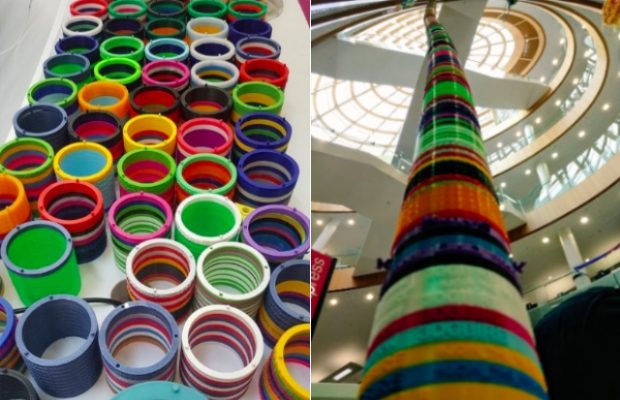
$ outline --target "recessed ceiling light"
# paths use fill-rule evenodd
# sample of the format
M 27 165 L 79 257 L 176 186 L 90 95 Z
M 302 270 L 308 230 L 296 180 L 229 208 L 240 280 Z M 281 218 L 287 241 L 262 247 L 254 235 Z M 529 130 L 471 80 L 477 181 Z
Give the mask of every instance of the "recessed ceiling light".
M 578 78 L 574 78 L 572 82 L 574 84 L 572 85 L 577 85 L 579 83 L 579 79 Z
M 322 226 L 324 223 L 325 222 L 321 219 L 317 219 L 316 222 L 316 223 L 318 226 Z
M 336 306 L 338 304 L 339 300 L 337 298 L 333 298 L 329 300 L 329 304 L 332 306 Z
M 541 117 L 537 117 L 535 120 L 536 124 L 540 124 L 542 122 L 542 118 Z
M 552 280 L 552 276 L 551 275 L 547 277 L 548 280 Z
M 374 299 L 374 295 L 373 293 L 369 293 L 365 295 L 366 299 L 366 300 L 371 301 Z
M 555 59 L 552 60 L 552 64 L 555 66 L 558 65 L 559 61 L 556 57 Z
M 618 39 L 620 39 L 620 32 L 618 35 Z
M 591 50 L 589 49 L 585 51 L 584 54 L 584 58 L 588 58 L 591 54 Z
M 544 244 L 548 244 L 550 241 L 551 240 L 547 237 L 543 237 L 542 239 L 542 243 Z
M 578 134 L 578 137 L 581 138 L 585 137 L 586 133 L 586 131 L 585 130 L 581 130 Z
M 528 177 L 531 173 L 531 169 L 526 169 L 525 171 L 525 175 L 528 175 Z
M 516 134 L 517 137 L 521 137 L 522 135 L 522 131 L 517 131 Z
M 355 225 L 355 220 L 351 218 L 347 220 L 348 225 L 352 226 Z
M 498 142 L 497 144 L 497 148 L 501 148 L 503 144 L 501 143 L 503 142 Z
M 585 262 L 589 262 L 590 260 L 590 258 L 586 258 L 585 261 Z
M 513 253 L 509 253 L 509 258 L 513 259 L 511 258 L 513 258 Z
M 541 83 L 545 83 L 546 79 L 546 78 L 545 76 L 541 76 L 543 77 L 539 77 L 541 78 L 539 79 Z
M 602 108 L 604 112 L 605 111 L 608 111 L 610 109 L 610 105 L 609 103 L 605 103 Z
M 566 43 L 566 39 L 565 38 L 561 38 L 559 42 L 561 44 L 559 45 L 564 45 Z
M 506 182 L 501 182 L 500 185 L 501 188 L 505 188 L 507 186 Z
M 505 206 L 502 202 L 499 207 L 500 211 L 504 211 L 505 210 Z
M 551 154 L 552 159 L 557 159 L 558 155 L 557 151 L 556 153 L 555 151 L 553 154 L 552 152 L 552 156 Z
M 557 99 L 559 100 L 556 100 L 555 104 L 557 107 L 561 106 L 562 103 L 561 100 Z
M 589 222 L 589 218 L 586 216 L 582 216 L 580 219 L 580 223 L 583 224 L 587 224 Z

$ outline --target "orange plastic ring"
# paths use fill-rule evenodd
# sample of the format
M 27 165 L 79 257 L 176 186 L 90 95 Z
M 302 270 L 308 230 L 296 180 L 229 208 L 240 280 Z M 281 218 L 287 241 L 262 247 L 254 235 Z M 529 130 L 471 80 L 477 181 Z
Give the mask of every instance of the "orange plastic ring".
M 11 203 L 0 211 L 0 239 L 4 238 L 14 227 L 28 221 L 31 216 L 31 209 L 27 198 L 25 189 L 22 183 L 15 177 L 5 174 L 0 174 L 0 200 Z
M 129 112 L 130 107 L 129 100 L 129 94 L 127 88 L 123 85 L 117 82 L 111 81 L 96 81 L 85 85 L 78 91 L 78 103 L 81 111 L 106 111 L 111 113 L 122 119 L 126 118 Z M 109 104 L 109 100 L 114 98 L 118 101 Z

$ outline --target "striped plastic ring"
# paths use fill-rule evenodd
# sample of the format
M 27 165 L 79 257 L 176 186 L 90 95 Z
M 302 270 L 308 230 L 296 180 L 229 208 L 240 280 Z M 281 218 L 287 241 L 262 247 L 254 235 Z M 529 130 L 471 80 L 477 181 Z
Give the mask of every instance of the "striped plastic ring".
M 174 188 L 176 169 L 177 167 L 174 159 L 168 154 L 160 150 L 145 148 L 131 151 L 125 154 L 119 161 L 117 165 L 117 171 L 120 194 L 122 197 L 128 193 L 143 192 L 155 194 L 163 199 L 172 207 L 174 207 L 175 188 Z
M 176 123 L 178 123 L 180 116 L 180 101 L 177 91 L 164 85 L 145 85 L 137 88 L 130 95 L 130 103 L 131 107 L 130 112 L 131 117 L 142 114 L 160 114 L 166 116 Z M 148 65 L 156 63 L 154 62 Z
M 174 381 L 177 368 L 177 357 L 180 345 L 180 336 L 176 322 L 170 313 L 158 304 L 145 301 L 132 301 L 115 308 L 111 313 L 107 315 L 101 326 L 98 343 L 102 358 L 106 380 L 111 389 L 116 393 L 141 382 L 156 381 Z M 135 342 L 153 344 L 159 348 L 163 354 L 162 358 L 150 365 L 134 367 L 125 364 L 116 358 L 119 352 L 125 347 L 134 345 Z
M 275 114 L 259 112 L 255 112 L 244 115 L 235 123 L 234 132 L 234 144 L 231 158 L 236 164 L 243 155 L 254 150 L 261 149 L 274 150 L 280 152 L 286 152 L 292 133 L 292 127 L 284 117 Z
M 191 86 L 194 87 L 210 86 L 219 88 L 227 91 L 231 91 L 237 83 L 239 78 L 239 70 L 235 65 L 227 61 L 215 60 L 206 60 L 195 63 L 191 70 Z
M 190 156 L 182 161 L 177 168 L 176 179 L 176 200 L 178 204 L 188 197 L 196 194 L 205 193 L 210 193 L 225 196 L 231 199 L 234 197 L 234 191 L 237 178 L 237 171 L 233 163 L 225 157 L 213 154 L 197 154 Z
M 111 234 L 114 254 L 115 264 L 121 271 L 125 272 L 127 256 L 133 248 L 139 244 L 151 239 L 170 237 L 173 220 L 172 208 L 161 197 L 148 193 L 141 192 L 128 194 L 117 199 L 109 210 L 107 219 Z
M 253 36 L 258 36 L 267 38 L 271 38 L 273 30 L 271 24 L 265 21 L 257 19 L 239 19 L 229 23 L 229 32 L 228 39 L 235 44 L 243 38 Z
M 107 239 L 104 216 L 104 206 L 102 194 L 94 185 L 84 181 L 61 181 L 48 186 L 41 194 L 38 201 L 38 209 L 41 219 L 55 222 L 68 230 L 72 237 L 78 263 L 82 264 L 90 262 L 99 257 L 105 249 L 107 244 Z
M 19 225 L 30 220 L 32 215 L 31 208 L 28 202 L 26 191 L 23 184 L 17 178 L 5 173 L 0 173 L 0 245 L 8 233 Z
M 164 116 L 152 114 L 144 114 L 133 117 L 126 122 L 123 128 L 124 145 L 127 152 L 146 147 L 161 150 L 173 156 L 175 156 L 177 136 L 177 126 L 172 120 Z
M 0 397 L 10 399 L 35 400 L 39 400 L 39 396 L 27 377 L 21 373 L 10 369 L 4 369 L 0 368 Z
M 187 24 L 187 34 L 190 45 L 195 41 L 199 39 L 213 37 L 225 39 L 227 38 L 229 30 L 227 23 L 221 19 L 210 17 L 198 17 L 190 20 Z
M 272 39 L 258 36 L 251 36 L 240 39 L 236 44 L 236 61 L 238 65 L 240 65 L 249 60 L 254 59 L 270 59 L 275 60 L 279 59 L 281 52 L 281 47 L 279 43 Z
M 206 86 L 208 87 L 189 88 L 181 95 L 182 113 L 183 119 L 187 121 L 194 118 L 205 117 L 213 118 L 225 121 L 230 118 L 232 107 L 232 100 L 230 94 L 224 90 L 218 88 Z
M 262 58 L 258 59 L 250 59 L 244 62 L 240 66 L 240 82 L 259 81 L 269 83 L 278 87 L 284 90 L 288 81 L 289 71 L 287 65 L 277 60 Z
M 98 37 L 103 28 L 103 24 L 102 19 L 94 16 L 84 15 L 79 15 L 77 16 L 73 16 L 67 19 L 62 25 L 62 32 L 65 37 L 73 36 L 77 35 L 84 36 Z
M 105 147 L 110 151 L 114 163 L 117 163 L 124 152 L 124 144 L 122 138 L 122 125 L 120 119 L 115 115 L 109 112 L 103 111 L 85 111 L 77 114 L 70 119 L 68 125 L 68 129 L 69 137 L 71 142 L 77 142 L 81 141 L 97 143 Z
M 65 111 L 57 105 L 41 103 L 31 105 L 26 106 L 17 111 L 13 118 L 13 126 L 17 137 L 31 137 L 41 139 L 49 143 L 56 152 L 68 144 L 67 123 L 68 118 Z
M 127 284 L 129 295 L 132 300 L 143 300 L 153 302 L 160 305 L 167 310 L 178 320 L 183 319 L 191 309 L 194 292 L 194 281 L 196 277 L 196 264 L 193 256 L 187 248 L 181 244 L 169 239 L 152 239 L 135 246 L 129 254 L 126 261 Z M 163 283 L 169 284 L 165 288 L 161 289 Z
M 310 322 L 310 271 L 309 260 L 289 260 L 279 266 L 273 271 L 265 297 L 258 314 L 257 322 L 266 344 L 272 348 L 284 332 L 295 325 Z M 306 310 L 303 313 L 300 309 Z
M 248 315 L 233 307 L 225 305 L 212 305 L 201 308 L 190 315 L 183 328 L 182 335 L 182 344 L 180 364 L 180 375 L 183 383 L 199 390 L 212 399 L 229 399 L 240 398 L 246 391 L 259 366 L 264 353 L 264 346 L 260 332 L 256 324 Z M 204 343 L 220 343 L 237 353 L 244 366 L 237 371 L 221 372 L 213 368 L 218 362 L 212 362 L 207 365 L 194 353 L 194 349 Z
M 24 372 L 25 366 L 15 343 L 15 333 L 18 321 L 11 305 L 6 299 L 0 296 L 0 370 L 5 369 L 14 370 Z
M 197 308 L 215 304 L 224 304 L 232 306 L 244 312 L 251 317 L 255 317 L 262 302 L 264 292 L 267 288 L 270 278 L 270 270 L 268 262 L 260 253 L 249 246 L 241 243 L 227 242 L 220 242 L 211 246 L 204 251 L 198 259 L 197 265 L 199 269 L 197 282 L 195 303 Z
M 271 354 L 268 361 L 264 364 L 259 385 L 261 400 L 279 399 L 286 400 L 310 400 L 310 391 L 301 385 L 290 372 L 288 368 L 288 364 L 296 364 L 310 369 L 310 325 L 306 323 L 294 326 L 286 331 L 278 341 Z
M 56 181 L 52 166 L 54 156 L 54 152 L 51 146 L 46 142 L 42 140 L 33 138 L 17 138 L 0 146 L 0 173 L 4 173 L 15 177 L 23 184 L 32 211 L 36 211 L 36 206 L 37 200 L 43 190 Z
M 180 161 L 191 155 L 209 153 L 224 156 L 228 156 L 233 146 L 233 132 L 229 125 L 224 121 L 212 118 L 194 118 L 187 121 L 180 126 L 178 130 L 177 160 Z
M 287 206 L 275 205 L 270 205 L 257 208 L 248 215 L 243 223 L 241 241 L 261 252 L 269 262 L 271 266 L 275 267 L 288 260 L 302 258 L 310 247 L 310 223 L 308 217 L 296 209 Z
M 157 85 L 169 87 L 180 93 L 184 91 L 189 84 L 190 78 L 190 69 L 183 62 L 166 59 L 161 59 L 159 60 L 155 60 L 145 65 L 142 71 L 142 80 L 145 85 Z
M 89 36 L 79 35 L 61 38 L 55 45 L 55 50 L 56 54 L 69 53 L 82 55 L 92 64 L 96 63 L 99 59 L 99 42 L 94 38 Z
M 104 20 L 108 17 L 108 3 L 104 0 L 77 0 L 70 4 L 70 11 L 71 15 L 75 16 L 82 15 L 88 15 L 97 17 Z
M 179 61 L 185 63 L 189 58 L 189 47 L 187 43 L 182 40 L 174 38 L 158 38 L 160 39 L 155 39 L 148 42 L 145 48 L 145 54 L 146 60 L 145 64 L 152 61 L 159 60 L 170 60 Z
M 201 61 L 211 60 L 232 61 L 235 55 L 235 45 L 226 39 L 214 37 L 208 37 L 195 40 L 190 44 L 190 57 L 192 64 Z
M 77 99 L 78 87 L 74 82 L 68 79 L 60 78 L 47 78 L 36 83 L 29 88 L 27 95 L 29 104 L 43 103 L 54 104 L 64 109 L 67 115 L 71 115 L 78 110 Z

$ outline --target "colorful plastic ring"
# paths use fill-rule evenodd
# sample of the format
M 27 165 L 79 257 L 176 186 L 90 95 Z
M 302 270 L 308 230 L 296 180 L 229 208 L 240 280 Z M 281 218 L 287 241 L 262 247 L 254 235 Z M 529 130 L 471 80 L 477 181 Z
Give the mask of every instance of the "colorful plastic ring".
M 237 172 L 233 163 L 226 158 L 215 154 L 196 154 L 188 157 L 179 163 L 176 175 L 176 199 L 177 203 L 181 202 L 191 195 L 203 193 L 211 193 L 225 196 L 232 199 L 234 195 L 234 191 L 237 178 Z
M 178 132 L 177 160 L 180 161 L 189 156 L 194 154 L 209 153 L 227 157 L 230 152 L 233 144 L 233 134 L 231 128 L 226 122 L 212 118 L 195 118 L 187 121 L 179 127 Z
M 255 36 L 259 36 L 267 38 L 271 38 L 272 34 L 272 26 L 268 22 L 257 19 L 239 19 L 229 23 L 229 30 L 228 39 L 235 44 L 240 40 L 246 37 Z
M 252 81 L 239 84 L 234 88 L 232 94 L 233 104 L 232 121 L 235 122 L 242 116 L 251 112 L 267 112 L 276 114 L 280 114 L 284 103 L 284 94 L 282 90 L 276 86 L 263 82 Z
M 184 23 L 186 22 L 186 17 L 187 7 L 185 3 L 177 0 L 156 0 L 148 3 L 147 14 L 147 19 L 151 20 L 156 19 L 168 18 L 177 19 Z
M 43 103 L 54 104 L 64 109 L 68 116 L 78 110 L 77 103 L 77 97 L 78 89 L 76 84 L 70 80 L 62 78 L 47 78 L 36 83 L 29 88 L 27 95 L 29 104 Z
M 236 61 L 238 65 L 240 65 L 251 59 L 270 59 L 275 60 L 279 59 L 281 52 L 281 47 L 279 43 L 272 39 L 258 36 L 251 36 L 240 39 L 235 45 L 236 51 Z
M 221 19 L 210 17 L 197 17 L 199 18 L 194 18 L 188 21 L 186 28 L 187 32 L 188 41 L 190 45 L 195 41 L 202 38 L 219 38 L 226 39 L 229 31 L 228 24 Z M 195 1 L 191 3 L 189 4 L 195 3 Z
M 97 81 L 85 85 L 78 93 L 78 103 L 82 111 L 103 111 L 112 113 L 122 120 L 126 118 L 129 111 L 129 93 L 126 87 L 118 82 L 108 81 Z
M 226 121 L 230 118 L 232 107 L 232 99 L 229 93 L 224 90 L 217 88 L 208 86 L 206 87 L 190 88 L 181 95 L 182 115 L 183 119 L 187 121 L 194 118 L 205 117 Z
M 67 126 L 67 115 L 65 110 L 56 105 L 43 103 L 38 103 L 32 105 L 26 106 L 17 111 L 13 118 L 13 126 L 17 137 L 29 137 L 41 139 L 50 144 L 56 152 L 68 143 Z
M 191 83 L 192 87 L 198 87 L 207 86 L 216 87 L 227 91 L 231 91 L 237 83 L 239 78 L 239 70 L 235 65 L 227 61 L 215 60 L 208 60 L 198 62 L 191 67 Z
M 121 196 L 128 194 L 126 193 L 143 192 L 151 193 L 161 197 L 173 208 L 174 202 L 174 197 L 175 191 L 174 186 L 176 170 L 176 163 L 172 156 L 161 150 L 145 148 L 130 151 L 123 156 L 119 161 L 117 165 L 117 170 L 119 186 Z
M 144 114 L 130 118 L 124 126 L 123 131 L 124 142 L 126 151 L 130 151 L 146 147 L 161 150 L 173 156 L 175 155 L 176 148 L 177 128 L 175 122 L 164 116 L 152 114 Z
M 66 37 L 78 35 L 96 37 L 102 32 L 103 24 L 101 18 L 85 15 L 80 15 L 78 16 L 73 16 L 69 18 L 63 23 L 61 28 L 64 36 Z
M 140 63 L 144 57 L 144 43 L 140 38 L 131 36 L 114 36 L 102 41 L 100 48 L 100 55 L 102 59 L 121 58 L 127 58 Z
M 79 35 L 60 38 L 55 45 L 55 50 L 57 54 L 68 53 L 79 54 L 87 58 L 92 65 L 99 60 L 99 43 L 94 37 Z
M 91 64 L 88 58 L 84 55 L 71 53 L 60 53 L 52 56 L 45 60 L 43 67 L 44 76 L 47 78 L 65 78 L 72 81 L 81 87 L 90 79 L 91 73 Z
M 0 296 L 0 320 L 2 324 L 2 331 L 0 334 L 0 387 L 4 388 L 1 375 L 8 370 L 24 372 L 25 366 L 16 346 L 15 339 L 15 332 L 17 324 L 17 318 L 11 305 L 6 299 Z M 0 390 L 0 394 L 5 394 L 1 389 Z M 21 398 L 19 397 L 13 397 L 9 396 L 9 398 Z
M 146 63 L 157 60 L 171 60 L 183 62 L 187 61 L 189 57 L 189 46 L 182 40 L 174 38 L 161 38 L 152 40 L 145 46 L 145 56 L 148 61 Z
M 111 113 L 103 111 L 86 111 L 77 114 L 69 120 L 68 129 L 70 141 L 75 142 L 82 141 L 98 143 L 105 147 L 110 151 L 115 164 L 124 152 L 124 147 L 122 137 L 122 126 L 121 122 L 117 116 Z
M 180 40 L 184 40 L 186 35 L 186 27 L 185 23 L 177 19 L 169 18 L 163 18 L 159 19 L 155 19 L 148 22 L 145 27 L 146 35 L 147 39 L 151 40 L 165 38 L 175 38 Z
M 249 0 L 232 0 L 228 2 L 227 9 L 227 21 L 234 21 L 240 19 L 264 19 L 267 12 L 267 4 L 261 1 Z
M 200 61 L 214 60 L 227 61 L 232 61 L 235 55 L 235 46 L 229 41 L 222 38 L 210 37 L 198 39 L 193 41 L 190 46 L 190 56 L 192 63 L 196 63 Z
M 276 86 L 284 90 L 288 81 L 289 71 L 287 65 L 277 60 L 271 59 L 249 59 L 241 64 L 240 69 L 240 82 L 259 81 L 266 82 Z
M 292 133 L 292 128 L 285 118 L 275 114 L 260 112 L 246 114 L 237 120 L 234 129 L 234 144 L 232 154 L 232 159 L 235 163 L 243 156 L 251 151 L 261 149 L 272 150 L 280 152 L 286 152 Z
M 165 59 L 152 61 L 145 65 L 142 71 L 142 81 L 147 85 L 157 85 L 169 87 L 180 93 L 183 92 L 188 85 L 190 80 L 190 69 L 183 62 Z
M 108 3 L 104 0 L 76 0 L 70 4 L 70 11 L 71 15 L 75 16 L 82 15 L 88 15 L 97 17 L 103 20 L 107 18 L 108 14 Z
M 131 106 L 130 113 L 132 117 L 143 114 L 160 114 L 169 118 L 176 123 L 180 120 L 180 102 L 178 93 L 169 87 L 161 85 L 145 85 L 137 88 L 131 92 L 129 101 Z M 156 63 L 154 62 L 148 65 Z
M 17 226 L 30 220 L 31 216 L 31 208 L 29 205 L 27 196 L 23 184 L 17 178 L 2 172 L 0 175 L 0 208 L 0 244 L 6 236 L 10 232 Z
M 224 19 L 226 15 L 227 11 L 226 3 L 218 0 L 191 0 L 187 8 L 189 16 L 193 19 L 201 17 L 208 17 L 220 19 Z
M 109 14 L 110 18 L 129 18 L 137 20 L 142 22 L 145 20 L 147 11 L 147 4 L 142 0 L 117 0 L 110 3 L 108 7 Z
M 103 34 L 105 38 L 109 38 L 117 36 L 132 36 L 142 40 L 145 38 L 145 33 L 143 24 L 138 20 L 131 18 L 113 18 L 106 21 L 103 28 Z
M 94 67 L 94 75 L 97 81 L 113 81 L 124 85 L 130 91 L 140 85 L 141 71 L 141 67 L 139 63 L 129 58 L 110 58 L 98 62 Z

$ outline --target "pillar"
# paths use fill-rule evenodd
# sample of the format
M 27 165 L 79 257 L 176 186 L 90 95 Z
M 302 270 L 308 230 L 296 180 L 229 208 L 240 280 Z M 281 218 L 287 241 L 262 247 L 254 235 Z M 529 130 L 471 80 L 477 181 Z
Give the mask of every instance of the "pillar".
M 565 227 L 560 230 L 558 235 L 563 251 L 565 257 L 570 271 L 574 271 L 574 268 L 584 262 L 583 256 L 582 256 L 571 228 Z M 573 276 L 577 290 L 583 289 L 591 285 L 591 281 L 588 275 L 584 272 L 576 272 Z

